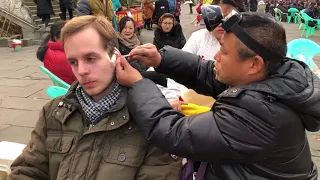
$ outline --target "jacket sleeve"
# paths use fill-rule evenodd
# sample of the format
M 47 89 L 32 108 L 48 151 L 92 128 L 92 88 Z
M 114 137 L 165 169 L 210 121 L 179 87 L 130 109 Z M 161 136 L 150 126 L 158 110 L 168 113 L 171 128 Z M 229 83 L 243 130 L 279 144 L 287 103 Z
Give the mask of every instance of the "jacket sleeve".
M 89 15 L 91 14 L 91 10 L 88 0 L 79 0 L 77 3 L 77 16 Z
M 156 68 L 156 71 L 166 75 L 179 83 L 184 85 L 189 88 L 194 90 L 198 93 L 210 96 L 214 98 L 217 96 L 227 88 L 227 86 L 220 82 L 215 79 L 215 72 L 213 71 L 214 65 L 214 61 L 203 61 L 200 56 L 183 51 L 169 46 L 165 46 L 165 47 L 161 49 L 162 53 L 162 60 L 160 66 Z
M 46 149 L 45 141 L 47 136 L 46 133 L 46 120 L 44 107 L 39 116 L 39 119 L 36 124 L 35 129 L 31 133 L 31 139 L 24 150 L 22 154 L 12 163 L 11 168 L 12 171 L 7 180 L 45 180 L 49 179 L 48 175 L 49 173 L 48 152 Z
M 217 163 L 234 163 L 255 161 L 262 160 L 267 156 L 274 143 L 275 132 L 273 126 L 258 118 L 260 114 L 252 114 L 249 108 L 240 107 L 249 104 L 252 106 L 263 106 L 263 102 L 255 100 L 250 96 L 243 96 L 233 102 L 227 103 L 216 102 L 214 112 L 212 111 L 196 115 L 186 117 L 177 111 L 173 110 L 154 83 L 146 79 L 144 79 L 134 84 L 129 90 L 127 106 L 135 121 L 147 139 L 153 143 L 162 150 L 169 153 L 199 161 L 207 161 Z M 267 113 L 268 107 L 263 107 L 266 109 L 263 116 L 272 117 L 271 113 Z M 142 92 L 149 92 L 147 94 Z
M 159 51 L 160 47 L 161 49 L 160 45 L 160 43 L 156 38 L 156 37 L 153 38 L 153 43 Z
M 180 179 L 180 173 L 182 165 L 182 158 L 175 156 L 169 154 L 164 152 L 158 148 L 153 145 L 152 144 L 149 148 L 144 160 L 143 164 L 139 169 L 138 173 L 137 174 L 136 180 L 165 180 L 163 179 L 170 180 L 176 180 Z

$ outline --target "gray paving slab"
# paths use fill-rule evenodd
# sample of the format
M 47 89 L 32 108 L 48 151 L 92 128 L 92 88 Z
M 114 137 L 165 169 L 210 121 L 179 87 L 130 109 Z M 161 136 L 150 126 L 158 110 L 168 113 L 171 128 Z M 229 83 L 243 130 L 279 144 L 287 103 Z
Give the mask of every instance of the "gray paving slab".
M 6 97 L 2 98 L 2 101 L 0 105 L 1 108 L 15 109 L 22 110 L 41 110 L 44 105 L 48 102 L 48 100 L 38 99 L 25 98 L 13 97 Z
M 30 135 L 33 128 L 31 127 L 12 126 L 10 126 L 0 133 L 0 141 L 9 141 L 19 143 L 27 144 L 30 139 L 31 135 Z
M 23 79 L 25 77 L 29 76 L 34 73 L 40 72 L 40 71 L 39 67 L 33 66 L 28 66 L 30 67 L 26 67 L 22 69 L 10 71 L 10 72 L 2 76 L 2 77 L 12 79 Z
M 0 86 L 18 87 L 23 87 L 28 86 L 37 82 L 39 81 L 37 80 L 27 80 L 19 79 L 15 79 L 1 78 L 0 76 Z
M 31 127 L 35 127 L 35 124 L 39 116 L 39 110 L 32 111 L 28 110 L 10 109 L 4 108 L 0 108 L 0 116 L 1 124 L 4 126 L 18 126 Z M 1 126 L 0 128 L 1 130 Z
M 1 132 L 5 130 L 11 126 L 12 125 L 4 124 L 0 124 L 0 135 L 1 133 Z
M 14 65 L 11 61 L 10 65 L 9 63 L 7 64 L 2 64 L 2 63 L 1 61 L 0 71 L 15 71 L 23 69 L 27 67 L 26 65 Z

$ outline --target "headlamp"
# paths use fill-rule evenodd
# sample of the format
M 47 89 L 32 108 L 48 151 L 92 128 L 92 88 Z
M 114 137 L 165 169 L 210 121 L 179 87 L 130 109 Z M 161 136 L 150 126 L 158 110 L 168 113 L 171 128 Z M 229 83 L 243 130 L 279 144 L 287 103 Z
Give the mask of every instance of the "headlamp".
M 283 58 L 283 57 L 274 52 L 270 51 L 270 50 L 263 46 L 246 33 L 243 29 L 239 24 L 242 20 L 242 16 L 249 15 L 251 14 L 241 14 L 234 10 L 229 14 L 225 17 L 223 15 L 220 6 L 212 5 L 203 5 L 201 9 L 202 16 L 206 25 L 207 30 L 211 32 L 212 31 L 221 23 L 222 23 L 222 28 L 227 32 L 231 32 L 235 34 L 239 40 L 253 51 L 264 59 L 278 61 Z

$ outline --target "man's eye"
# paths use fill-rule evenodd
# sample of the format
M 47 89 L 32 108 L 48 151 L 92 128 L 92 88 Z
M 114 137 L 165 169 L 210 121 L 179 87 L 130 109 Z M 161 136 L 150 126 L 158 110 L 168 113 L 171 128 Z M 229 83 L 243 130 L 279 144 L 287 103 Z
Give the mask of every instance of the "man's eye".
M 95 60 L 96 59 L 92 57 L 88 57 L 87 60 L 88 61 L 90 62 Z
M 76 65 L 76 61 L 70 61 L 68 62 L 72 65 Z

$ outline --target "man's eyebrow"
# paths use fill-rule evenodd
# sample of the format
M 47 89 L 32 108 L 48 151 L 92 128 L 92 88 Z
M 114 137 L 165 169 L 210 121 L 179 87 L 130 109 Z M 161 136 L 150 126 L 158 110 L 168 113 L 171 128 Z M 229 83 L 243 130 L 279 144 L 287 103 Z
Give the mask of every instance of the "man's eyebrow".
M 92 51 L 90 52 L 89 52 L 83 55 L 85 57 L 96 56 L 100 56 L 99 53 L 97 53 L 93 51 Z M 75 60 L 77 59 L 73 57 L 67 57 L 67 59 L 68 61 Z
M 67 60 L 70 61 L 76 60 L 76 58 L 71 57 L 67 57 Z
M 93 51 L 89 52 L 85 54 L 84 53 L 84 57 L 95 56 L 100 56 L 99 53 L 97 53 Z

